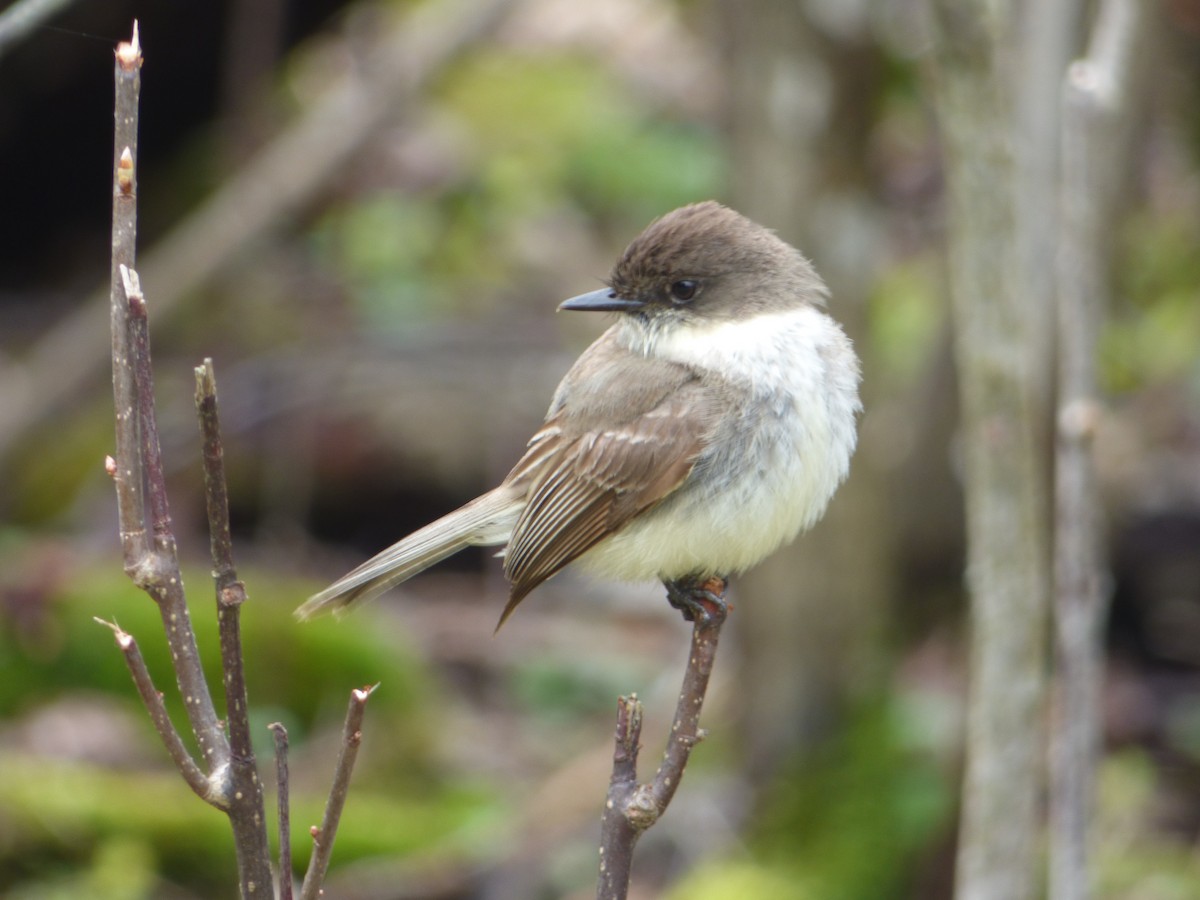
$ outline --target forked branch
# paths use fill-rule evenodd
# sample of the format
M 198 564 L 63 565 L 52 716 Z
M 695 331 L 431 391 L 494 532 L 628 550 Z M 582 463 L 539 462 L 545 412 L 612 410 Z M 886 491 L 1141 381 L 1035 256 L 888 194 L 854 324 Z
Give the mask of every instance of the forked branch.
M 135 24 L 133 41 L 121 44 L 116 53 L 116 97 L 113 184 L 112 271 L 110 301 L 116 441 L 114 455 L 105 461 L 116 488 L 125 571 L 159 608 L 177 682 L 202 759 L 194 759 L 169 716 L 132 635 L 107 622 L 164 746 L 187 784 L 208 803 L 227 812 L 234 836 L 242 898 L 272 897 L 274 893 L 262 792 L 251 739 L 239 615 L 247 595 L 234 567 L 215 378 L 211 359 L 196 370 L 196 402 L 202 436 L 206 493 L 226 701 L 226 724 L 219 719 L 203 670 L 187 606 L 169 508 L 156 418 L 146 300 L 135 268 L 138 100 L 142 58 Z M 362 711 L 370 690 L 353 692 L 346 739 L 319 844 L 326 849 L 318 866 L 309 868 L 315 897 L 324 874 L 361 734 Z M 286 811 L 286 748 L 281 741 L 281 797 Z M 284 852 L 286 886 L 281 896 L 290 898 L 290 856 Z M 286 815 L 281 822 L 286 847 Z
M 641 834 L 655 824 L 667 809 L 679 785 L 692 750 L 706 735 L 699 727 L 699 720 L 715 658 L 720 632 L 728 613 L 723 597 L 725 584 L 714 579 L 702 586 L 716 591 L 701 590 L 692 594 L 688 612 L 694 621 L 689 656 L 664 759 L 651 782 L 637 783 L 637 764 L 644 707 L 635 695 L 619 698 L 612 773 L 602 820 L 597 900 L 624 900 L 628 892 L 634 848 Z
M 137 130 L 142 58 L 136 25 L 131 43 L 121 43 L 116 52 L 115 77 L 116 93 L 113 192 L 112 269 L 110 284 L 114 402 L 116 413 L 115 454 L 105 466 L 116 486 L 125 572 L 157 603 L 171 649 L 176 678 L 194 735 L 199 745 L 210 784 L 202 795 L 215 806 L 226 807 L 229 785 L 222 783 L 229 752 L 203 673 L 186 603 L 169 513 L 153 400 L 153 386 L 146 304 L 133 266 L 136 241 Z

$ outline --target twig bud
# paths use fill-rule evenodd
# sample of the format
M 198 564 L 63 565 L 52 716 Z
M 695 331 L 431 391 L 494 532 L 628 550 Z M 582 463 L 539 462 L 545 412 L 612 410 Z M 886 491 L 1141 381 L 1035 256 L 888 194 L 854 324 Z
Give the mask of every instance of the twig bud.
M 136 19 L 133 24 L 132 41 L 119 43 L 115 52 L 118 64 L 125 70 L 129 71 L 142 66 L 143 60 L 139 37 L 139 27 Z
M 117 183 L 120 190 L 123 195 L 128 195 L 132 193 L 133 187 L 133 160 L 130 148 L 127 146 L 123 150 L 119 159 L 117 174 Z

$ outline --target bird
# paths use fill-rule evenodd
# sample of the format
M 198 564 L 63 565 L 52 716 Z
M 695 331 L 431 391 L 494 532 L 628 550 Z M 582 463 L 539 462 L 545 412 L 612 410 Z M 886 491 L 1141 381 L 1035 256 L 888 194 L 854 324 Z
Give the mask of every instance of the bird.
M 603 287 L 564 301 L 558 310 L 614 313 L 615 320 L 569 369 L 554 393 L 547 414 L 520 459 L 498 486 L 395 543 L 307 600 L 295 613 L 302 620 L 367 601 L 468 546 L 499 546 L 510 591 L 497 630 L 530 592 L 568 565 L 619 582 L 659 580 L 687 619 L 697 614 L 697 591 L 723 604 L 724 582 L 748 569 L 817 521 L 848 472 L 858 435 L 860 364 L 849 339 L 828 311 L 829 290 L 807 258 L 769 229 L 714 200 L 683 206 L 652 221 L 621 253 Z

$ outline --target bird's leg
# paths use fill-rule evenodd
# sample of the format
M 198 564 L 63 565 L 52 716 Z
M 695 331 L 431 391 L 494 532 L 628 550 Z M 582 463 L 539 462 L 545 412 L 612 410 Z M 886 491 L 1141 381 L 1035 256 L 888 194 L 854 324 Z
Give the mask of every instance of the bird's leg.
M 681 611 L 684 619 L 689 622 L 706 621 L 716 624 L 724 620 L 728 611 L 728 606 L 724 596 L 728 580 L 718 576 L 688 576 L 674 581 L 664 581 L 669 603 L 675 608 Z

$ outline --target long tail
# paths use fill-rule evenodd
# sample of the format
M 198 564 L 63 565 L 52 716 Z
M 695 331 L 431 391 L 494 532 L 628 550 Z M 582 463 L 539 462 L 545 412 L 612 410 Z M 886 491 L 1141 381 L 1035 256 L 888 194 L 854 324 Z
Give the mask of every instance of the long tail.
M 306 601 L 294 612 L 298 619 L 306 620 L 327 612 L 339 613 L 349 606 L 369 600 L 468 546 L 490 546 L 506 543 L 525 502 L 524 497 L 516 496 L 508 486 L 501 486 L 411 534 L 367 561 Z

